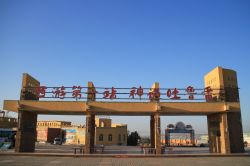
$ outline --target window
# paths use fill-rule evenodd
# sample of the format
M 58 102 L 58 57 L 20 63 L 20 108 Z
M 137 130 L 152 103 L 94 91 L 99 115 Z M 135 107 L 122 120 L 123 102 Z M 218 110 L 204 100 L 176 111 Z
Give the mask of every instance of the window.
M 112 141 L 112 134 L 109 134 L 108 137 L 108 141 Z
M 99 141 L 103 141 L 103 134 L 100 134 L 99 137 Z
M 118 141 L 121 142 L 121 134 L 119 134 L 118 137 Z
M 126 137 L 124 133 L 123 135 L 123 139 L 124 143 L 126 141 Z

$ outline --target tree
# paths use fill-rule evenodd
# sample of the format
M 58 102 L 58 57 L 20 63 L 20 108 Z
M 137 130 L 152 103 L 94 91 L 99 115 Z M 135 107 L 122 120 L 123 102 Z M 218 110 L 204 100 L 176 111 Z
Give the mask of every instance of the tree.
M 135 132 L 131 132 L 130 134 L 128 133 L 127 145 L 133 146 L 137 146 L 138 144 L 138 142 L 141 138 L 137 131 L 133 131 Z

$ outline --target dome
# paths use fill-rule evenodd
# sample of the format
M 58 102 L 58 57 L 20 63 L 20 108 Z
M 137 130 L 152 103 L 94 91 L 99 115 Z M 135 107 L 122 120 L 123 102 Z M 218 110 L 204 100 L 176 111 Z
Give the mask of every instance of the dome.
M 176 129 L 184 130 L 185 128 L 185 124 L 182 122 L 177 122 L 176 125 Z
M 170 124 L 166 126 L 168 127 L 166 128 L 174 128 L 176 127 L 172 124 Z
M 186 129 L 188 130 L 192 130 L 192 126 L 190 125 L 186 125 Z

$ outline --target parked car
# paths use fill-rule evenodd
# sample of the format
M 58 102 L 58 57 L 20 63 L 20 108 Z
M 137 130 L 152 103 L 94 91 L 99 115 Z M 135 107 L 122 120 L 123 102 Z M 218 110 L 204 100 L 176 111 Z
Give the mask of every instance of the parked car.
M 53 144 L 58 145 L 62 145 L 62 139 L 58 137 L 57 137 L 53 139 L 55 140 L 54 141 Z

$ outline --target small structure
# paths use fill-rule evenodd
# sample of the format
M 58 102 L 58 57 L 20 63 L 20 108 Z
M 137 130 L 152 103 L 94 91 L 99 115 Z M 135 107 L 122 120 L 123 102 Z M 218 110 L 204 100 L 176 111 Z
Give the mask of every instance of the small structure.
M 170 124 L 168 125 L 166 130 L 165 131 L 165 142 L 166 146 L 195 146 L 195 133 L 191 125 L 186 125 L 182 122 L 177 122 L 176 125 Z M 188 134 L 190 139 L 187 138 L 187 135 L 183 138 L 175 139 L 177 138 L 172 139 L 171 137 L 171 133 L 172 135 L 175 134 Z
M 42 142 L 53 142 L 54 138 L 58 137 L 65 141 L 63 142 L 66 144 L 85 144 L 85 130 L 86 130 L 85 126 L 75 126 L 70 123 L 72 122 L 62 121 L 57 121 L 53 120 L 55 121 L 38 121 L 37 124 L 37 141 Z M 127 124 L 118 124 L 112 123 L 112 119 L 108 117 L 96 117 L 95 120 L 95 138 L 94 140 L 96 145 L 127 145 Z
M 6 113 L 5 112 L 0 110 L 0 128 L 6 128 L 10 129 L 18 127 L 17 126 L 17 119 L 15 118 L 6 116 Z

